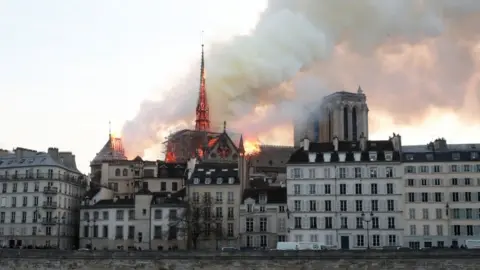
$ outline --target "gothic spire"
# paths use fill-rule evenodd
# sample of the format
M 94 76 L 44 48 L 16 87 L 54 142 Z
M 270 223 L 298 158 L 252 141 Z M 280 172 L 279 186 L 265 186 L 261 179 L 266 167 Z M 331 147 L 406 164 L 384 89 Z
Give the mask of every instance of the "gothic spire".
M 204 54 L 204 46 L 202 42 L 201 62 L 200 77 L 200 82 L 199 95 L 196 110 L 196 121 L 195 130 L 204 131 L 208 131 L 210 130 L 209 107 L 207 99 L 206 86 L 205 77 Z
M 242 156 L 245 152 L 243 139 L 243 135 L 241 135 L 239 143 L 239 148 L 238 146 L 239 152 Z

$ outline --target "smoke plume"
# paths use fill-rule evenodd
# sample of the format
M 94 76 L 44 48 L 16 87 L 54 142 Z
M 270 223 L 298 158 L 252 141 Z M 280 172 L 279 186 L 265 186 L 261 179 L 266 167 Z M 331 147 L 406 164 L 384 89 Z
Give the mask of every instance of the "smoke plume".
M 232 128 L 251 135 L 291 143 L 291 120 L 301 118 L 310 110 L 318 105 L 322 98 L 330 92 L 344 89 L 352 91 L 360 84 L 367 95 L 370 108 L 394 116 L 398 123 L 415 123 L 432 108 L 453 110 L 467 116 L 476 111 L 480 77 L 478 56 L 480 52 L 479 41 L 480 1 L 474 0 L 296 0 L 270 0 L 255 29 L 249 35 L 235 37 L 229 43 L 209 45 L 206 57 L 207 77 L 207 87 L 213 124 L 217 124 L 226 120 Z M 196 100 L 199 78 L 199 65 L 195 65 L 190 74 L 159 101 L 145 101 L 135 118 L 124 125 L 123 132 L 124 142 L 130 154 L 142 154 L 145 150 L 162 141 L 170 129 L 191 126 Z

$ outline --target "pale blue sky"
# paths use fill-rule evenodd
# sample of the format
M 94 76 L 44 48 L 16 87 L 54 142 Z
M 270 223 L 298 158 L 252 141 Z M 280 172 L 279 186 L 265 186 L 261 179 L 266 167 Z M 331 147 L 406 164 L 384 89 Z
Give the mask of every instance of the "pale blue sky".
M 228 39 L 232 35 L 247 32 L 254 24 L 259 13 L 266 5 L 264 0 L 224 1 L 218 0 L 72 0 L 0 0 L 0 96 L 3 127 L 0 136 L 0 148 L 11 149 L 18 146 L 45 151 L 49 145 L 74 152 L 77 157 L 77 164 L 83 172 L 87 172 L 89 162 L 106 141 L 108 133 L 108 121 L 112 121 L 114 131 L 119 132 L 125 120 L 133 117 L 141 101 L 172 85 L 189 67 L 192 62 L 198 60 L 201 31 L 205 30 L 205 42 Z

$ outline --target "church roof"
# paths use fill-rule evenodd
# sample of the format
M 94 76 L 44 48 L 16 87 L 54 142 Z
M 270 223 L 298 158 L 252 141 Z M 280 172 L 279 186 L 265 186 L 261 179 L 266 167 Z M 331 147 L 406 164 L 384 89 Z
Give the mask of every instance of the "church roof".
M 109 139 L 99 152 L 97 153 L 95 157 L 92 161 L 92 163 L 100 163 L 104 161 L 119 160 L 127 160 L 127 158 L 125 154 L 122 142 L 120 138 L 115 138 L 109 135 Z

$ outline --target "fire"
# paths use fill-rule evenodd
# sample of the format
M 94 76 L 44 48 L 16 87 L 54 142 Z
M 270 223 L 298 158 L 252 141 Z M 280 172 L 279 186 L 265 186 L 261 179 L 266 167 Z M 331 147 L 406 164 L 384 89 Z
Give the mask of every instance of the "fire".
M 245 154 L 248 155 L 252 155 L 256 154 L 260 152 L 260 144 L 258 141 L 254 140 L 245 140 L 244 142 L 244 146 Z

